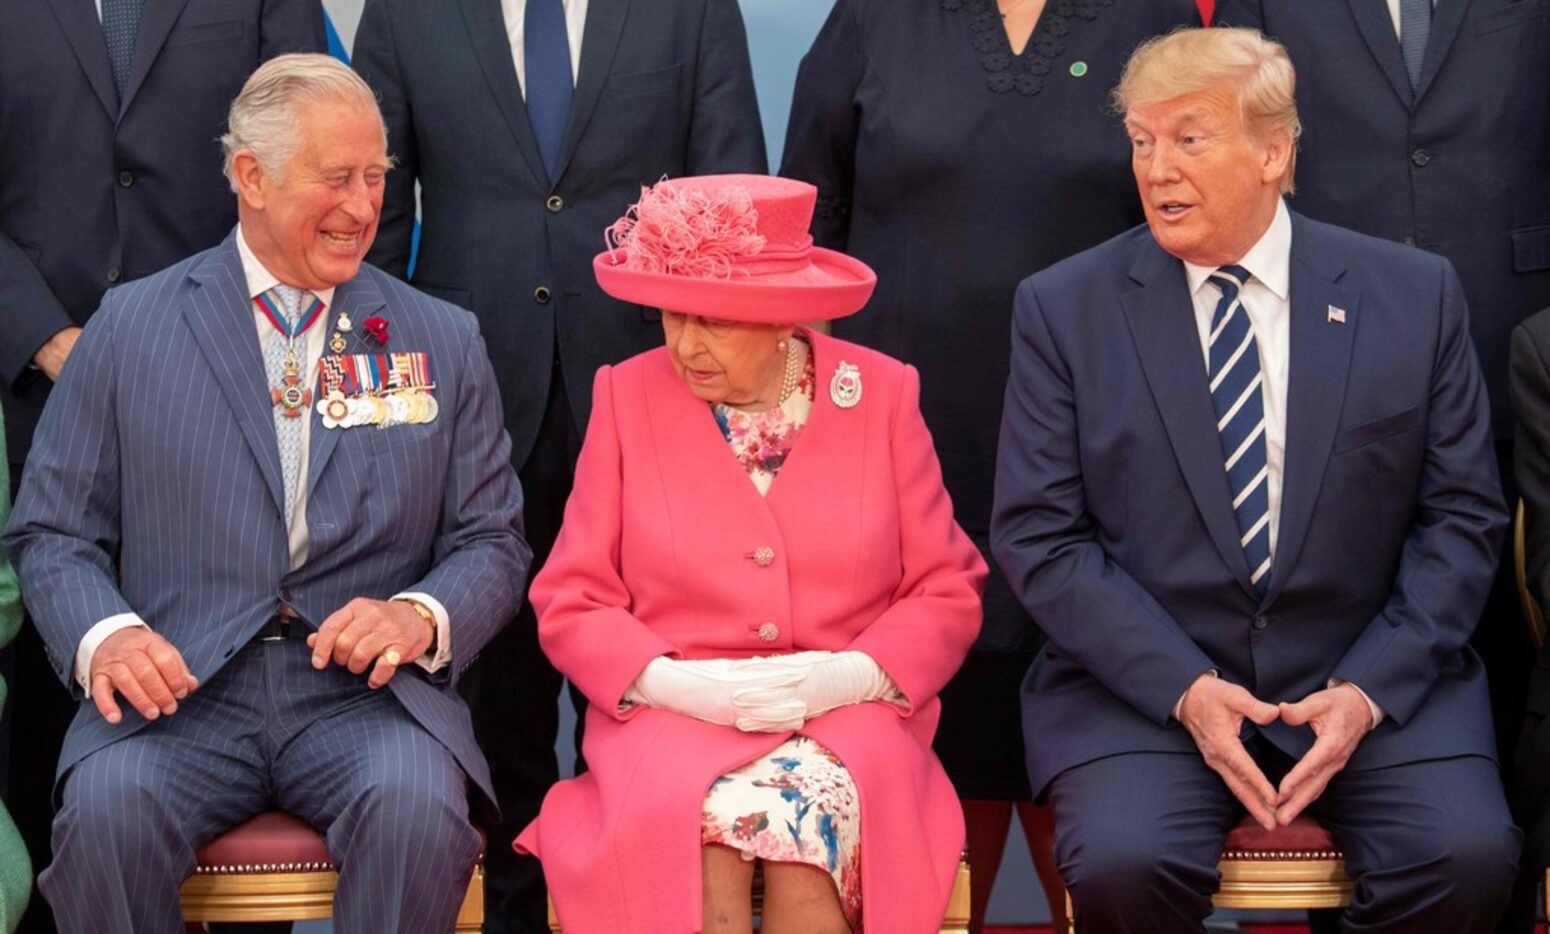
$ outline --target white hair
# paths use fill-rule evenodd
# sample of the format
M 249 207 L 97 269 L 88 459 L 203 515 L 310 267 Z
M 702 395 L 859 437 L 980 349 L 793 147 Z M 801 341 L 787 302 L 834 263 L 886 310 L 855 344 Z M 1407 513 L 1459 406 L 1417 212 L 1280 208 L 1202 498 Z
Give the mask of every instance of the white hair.
M 237 183 L 232 170 L 233 156 L 244 150 L 252 152 L 264 173 L 278 183 L 283 183 L 283 168 L 302 146 L 299 122 L 302 107 L 327 99 L 353 104 L 372 114 L 383 127 L 384 147 L 387 133 L 373 92 L 355 71 L 330 55 L 297 53 L 278 56 L 264 63 L 250 76 L 230 107 L 227 132 L 220 138 L 223 155 L 223 171 L 236 192 Z

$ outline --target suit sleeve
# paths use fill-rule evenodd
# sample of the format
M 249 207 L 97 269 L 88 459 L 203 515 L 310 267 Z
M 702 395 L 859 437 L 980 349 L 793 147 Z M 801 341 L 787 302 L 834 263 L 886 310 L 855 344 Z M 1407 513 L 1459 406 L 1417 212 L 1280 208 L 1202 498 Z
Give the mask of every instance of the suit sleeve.
M 387 130 L 389 150 L 396 163 L 387 176 L 377 235 L 368 254 L 369 261 L 395 277 L 407 280 L 416 210 L 415 191 L 418 159 L 417 144 L 410 105 L 400 69 L 390 6 L 387 0 L 366 0 L 354 45 L 354 67 L 376 94 Z
M 1550 372 L 1543 355 L 1544 351 L 1529 323 L 1516 326 L 1511 336 L 1510 351 L 1510 389 L 1514 409 L 1518 415 L 1514 448 L 1514 470 L 1525 513 L 1525 568 L 1528 584 L 1535 598 L 1544 606 L 1550 594 Z
M 466 346 L 454 409 L 440 416 L 455 418 L 440 528 L 433 547 L 432 568 L 425 577 L 407 590 L 427 593 L 443 605 L 452 629 L 452 665 L 431 677 L 455 677 L 482 649 L 495 634 L 516 612 L 531 562 L 531 551 L 522 536 L 522 493 L 510 459 L 510 440 L 505 431 L 495 375 L 482 338 L 474 331 Z
M 686 175 L 739 173 L 766 174 L 767 158 L 743 20 L 736 0 L 707 0 L 697 62 L 693 109 L 689 127 Z
M 56 297 L 35 264 L 9 236 L 0 232 L 0 332 L 7 336 L 0 344 L 0 379 L 15 391 L 26 380 L 46 377 L 31 369 L 32 360 L 38 350 L 58 331 L 76 324 Z
M 1479 621 L 1485 598 L 1494 578 L 1506 519 L 1494 454 L 1487 397 L 1477 358 L 1469 337 L 1465 296 L 1451 265 L 1441 265 L 1438 349 L 1432 372 L 1426 444 L 1414 521 L 1402 548 L 1390 599 L 1346 652 L 1332 677 L 1354 683 L 1402 727 L 1421 705 L 1445 665 L 1462 649 Z
M 1211 26 L 1255 28 L 1265 30 L 1265 19 L 1262 8 L 1261 0 L 1217 0 L 1211 21 Z
M 866 66 L 851 0 L 837 0 L 810 50 L 801 61 L 796 79 L 780 175 L 812 183 L 819 189 L 812 225 L 812 235 L 819 246 L 842 251 L 846 249 L 850 224 L 854 163 L 861 116 L 854 98 Z
M 530 597 L 537 616 L 540 642 L 555 667 L 580 688 L 596 709 L 621 720 L 639 712 L 640 706 L 619 711 L 620 700 L 650 660 L 661 655 L 677 656 L 678 650 L 631 613 L 632 598 L 620 572 L 623 499 L 621 442 L 613 404 L 612 367 L 600 368 L 594 382 L 593 409 L 577 465 L 573 492 L 567 503 L 561 530 L 550 556 L 533 582 Z
M 322 4 L 319 0 L 265 0 L 262 13 L 260 43 L 260 60 L 265 61 L 279 55 L 289 53 L 324 53 L 328 51 L 327 35 Z
M 1167 724 L 1178 699 L 1199 675 L 1217 667 L 1159 603 L 1107 555 L 1088 516 L 1080 450 L 1074 382 L 1045 317 L 1033 279 L 1019 286 L 1015 303 L 1010 374 L 1000 435 L 990 536 L 993 553 L 1019 599 L 1048 636 L 1052 649 L 1080 664 L 1110 691 L 1159 724 Z
M 906 696 L 909 706 L 898 708 L 902 714 L 911 712 L 936 695 L 958 669 L 980 629 L 982 593 L 987 570 L 981 555 L 955 520 L 932 441 L 919 408 L 919 374 L 913 367 L 905 367 L 893 423 L 891 452 L 898 498 L 902 575 L 890 606 L 847 647 L 871 656 Z
M 21 580 L 26 607 L 46 644 L 48 657 L 62 681 L 80 697 L 73 670 L 77 645 L 88 630 L 101 620 L 133 611 L 118 589 L 115 563 L 119 549 L 120 485 L 116 373 L 114 351 L 115 289 L 87 325 L 44 410 L 4 542 Z

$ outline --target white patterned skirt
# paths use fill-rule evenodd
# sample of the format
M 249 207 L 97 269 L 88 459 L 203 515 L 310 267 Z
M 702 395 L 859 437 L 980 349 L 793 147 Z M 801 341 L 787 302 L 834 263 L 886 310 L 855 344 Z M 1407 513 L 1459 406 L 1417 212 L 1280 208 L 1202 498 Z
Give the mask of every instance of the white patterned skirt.
M 853 929 L 860 931 L 861 903 L 859 801 L 854 781 L 839 758 L 813 739 L 798 734 L 766 754 L 722 776 L 713 782 L 705 798 L 702 822 L 702 843 L 727 845 L 741 851 L 744 859 L 810 864 L 829 873 L 834 882 L 845 917 Z

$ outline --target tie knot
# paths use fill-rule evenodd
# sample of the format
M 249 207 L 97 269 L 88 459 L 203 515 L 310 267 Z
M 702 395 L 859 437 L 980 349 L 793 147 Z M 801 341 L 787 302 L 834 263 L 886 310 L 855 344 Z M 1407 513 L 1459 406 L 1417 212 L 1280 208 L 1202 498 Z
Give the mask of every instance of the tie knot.
M 294 326 L 299 319 L 302 299 L 302 291 L 295 287 L 283 284 L 276 284 L 270 291 L 275 300 L 275 302 L 290 325 Z
M 1239 265 L 1227 265 L 1219 268 L 1210 274 L 1209 278 L 1216 283 L 1225 297 L 1234 297 L 1247 281 L 1250 275 L 1248 271 Z

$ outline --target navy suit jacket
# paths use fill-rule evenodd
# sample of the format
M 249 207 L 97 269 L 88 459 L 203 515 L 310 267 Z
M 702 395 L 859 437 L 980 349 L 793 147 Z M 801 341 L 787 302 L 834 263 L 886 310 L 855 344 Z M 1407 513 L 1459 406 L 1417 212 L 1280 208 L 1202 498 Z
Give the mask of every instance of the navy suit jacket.
M 1185 269 L 1142 226 L 1027 279 L 1018 289 L 1011 368 L 1000 446 L 991 545 L 1013 588 L 1050 637 L 1023 686 L 1024 725 L 1033 787 L 1040 790 L 1059 771 L 1105 756 L 1134 751 L 1197 751 L 1170 711 L 1194 679 L 1211 668 L 1269 702 L 1300 700 L 1336 677 L 1358 684 L 1387 716 L 1362 742 L 1348 767 L 1369 768 L 1435 757 L 1495 753 L 1483 668 L 1466 642 L 1479 617 L 1505 523 L 1480 371 L 1468 334 L 1464 296 L 1450 264 L 1435 256 L 1292 215 L 1290 346 L 1286 455 L 1278 543 L 1268 592 L 1256 599 L 1234 518 Z M 1279 748 L 1298 757 L 1312 744 L 1312 731 L 1278 722 L 1262 731 Z M 1330 320 L 1330 306 L 1345 310 L 1344 324 Z
M 1508 392 L 1508 343 L 1517 322 L 1550 304 L 1550 0 L 1444 0 L 1437 5 L 1418 91 L 1413 93 L 1384 0 L 1218 0 L 1216 23 L 1259 27 L 1286 46 L 1298 73 L 1297 100 L 1304 131 L 1299 148 L 1296 194 L 1289 203 L 1306 216 L 1438 253 L 1452 261 L 1463 282 L 1471 315 L 1471 332 L 1480 356 L 1492 405 L 1495 437 L 1511 438 L 1513 421 Z
M 368 0 L 355 43 L 354 65 L 379 94 L 398 168 L 389 174 L 381 226 L 369 258 L 394 275 L 406 277 L 419 181 L 422 234 L 413 280 L 415 286 L 476 313 L 496 367 L 517 466 L 526 463 L 545 411 L 554 361 L 558 358 L 579 436 L 583 434 L 596 369 L 662 343 L 659 313 L 610 299 L 596 286 L 590 262 L 604 247 L 603 230 L 661 176 L 766 171 L 766 159 L 743 24 L 735 0 L 589 0 L 576 90 L 557 178 L 548 178 L 525 110 L 499 0 Z
M 0 335 L 0 392 L 11 464 L 23 464 L 52 383 L 28 364 L 40 346 L 61 329 L 84 324 L 111 285 L 147 275 L 221 241 L 236 222 L 235 200 L 222 174 L 218 138 L 225 131 L 228 108 L 247 77 L 261 62 L 282 52 L 325 52 L 326 40 L 319 0 L 145 0 L 131 75 L 121 104 L 114 83 L 94 0 L 36 0 L 8 5 L 0 35 Z
M 426 351 L 441 411 L 422 425 L 327 430 L 313 411 L 307 477 L 308 561 L 291 571 L 282 500 L 281 468 L 265 371 L 235 239 L 112 292 L 89 323 L 46 410 L 5 542 L 20 572 L 26 603 L 61 679 L 80 697 L 72 672 L 76 646 L 92 624 L 131 610 L 177 647 L 201 684 L 210 680 L 285 602 L 312 628 L 355 596 L 385 599 L 405 589 L 427 593 L 445 605 L 450 619 L 453 661 L 434 676 L 406 664 L 389 687 L 411 714 L 452 751 L 468 775 L 489 795 L 488 771 L 455 685 L 458 676 L 516 609 L 530 558 L 521 536 L 521 496 L 512 466 L 492 370 L 473 317 L 367 266 L 335 292 L 334 305 L 358 323 L 375 314 L 389 320 L 389 352 Z M 124 723 L 112 726 L 85 697 L 60 756 L 60 775 L 90 752 L 139 729 L 146 722 L 126 706 Z M 348 353 L 374 353 L 356 328 Z M 177 716 L 198 716 L 197 692 Z

